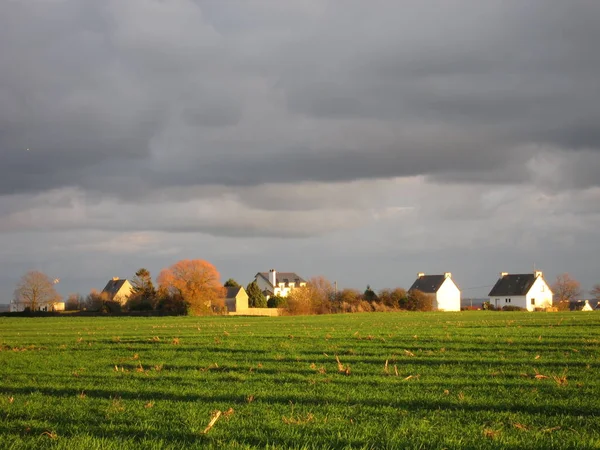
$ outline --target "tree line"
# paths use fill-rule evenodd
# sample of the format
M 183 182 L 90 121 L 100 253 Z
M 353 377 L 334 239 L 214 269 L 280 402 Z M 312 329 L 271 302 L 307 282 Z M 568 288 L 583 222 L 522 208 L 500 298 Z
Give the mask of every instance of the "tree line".
M 225 303 L 226 288 L 241 286 L 231 278 L 221 285 L 220 275 L 214 265 L 204 260 L 180 260 L 161 271 L 157 277 L 155 287 L 150 271 L 141 267 L 131 280 L 132 293 L 124 304 L 110 298 L 108 293 L 93 290 L 85 297 L 79 294 L 70 294 L 65 302 L 65 310 L 82 310 L 98 312 L 141 311 L 156 311 L 166 314 L 186 315 L 202 315 L 226 312 Z M 293 315 L 405 310 L 410 311 L 430 311 L 434 309 L 434 298 L 417 290 L 407 291 L 400 287 L 375 291 L 369 286 L 362 292 L 355 289 L 343 289 L 338 291 L 330 281 L 321 275 L 309 279 L 305 287 L 293 289 L 287 297 L 272 296 L 267 300 L 254 280 L 246 286 L 250 308 L 280 308 Z M 51 306 L 63 300 L 55 289 L 54 281 L 42 272 L 32 271 L 25 274 L 18 283 L 14 295 L 15 301 L 25 305 L 28 310 L 35 311 L 42 305 Z M 554 294 L 554 306 L 561 310 L 569 309 L 570 302 L 579 298 L 582 294 L 580 283 L 566 273 L 558 276 L 551 288 Z M 595 299 L 600 300 L 600 284 L 596 284 L 590 292 Z

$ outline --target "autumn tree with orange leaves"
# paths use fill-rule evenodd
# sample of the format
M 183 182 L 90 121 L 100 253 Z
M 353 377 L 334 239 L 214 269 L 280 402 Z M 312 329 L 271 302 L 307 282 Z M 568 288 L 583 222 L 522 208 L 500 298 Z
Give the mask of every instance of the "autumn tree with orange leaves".
M 179 298 L 185 302 L 190 313 L 196 315 L 206 314 L 212 312 L 212 306 L 221 303 L 224 297 L 224 289 L 220 281 L 220 275 L 215 266 L 204 260 L 195 259 L 197 260 L 182 260 L 161 271 L 157 279 L 159 290 L 161 294 Z

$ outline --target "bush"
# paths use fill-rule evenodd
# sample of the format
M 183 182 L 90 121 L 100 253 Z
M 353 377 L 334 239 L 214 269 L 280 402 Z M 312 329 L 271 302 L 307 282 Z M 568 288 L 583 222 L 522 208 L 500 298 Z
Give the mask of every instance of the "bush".
M 553 305 L 553 306 L 557 308 L 558 311 L 570 311 L 570 302 L 567 300 L 563 300 L 561 301 L 555 301 Z
M 128 300 L 126 304 L 129 311 L 149 311 L 154 309 L 152 302 L 150 299 L 139 296 L 133 296 Z
M 356 308 L 356 312 L 372 312 L 373 310 L 372 304 L 369 302 L 365 300 L 361 300 L 357 306 Z
M 507 306 L 502 307 L 502 311 L 525 311 L 525 309 L 520 307 L 511 305 L 507 305 Z
M 413 311 L 433 311 L 433 302 L 434 300 L 432 295 L 426 294 L 421 291 L 417 290 L 413 290 L 409 292 L 407 300 L 407 309 Z
M 101 312 L 106 313 L 120 313 L 122 309 L 122 305 L 119 302 L 115 301 L 105 301 L 102 306 L 101 308 Z
M 270 308 L 283 308 L 287 307 L 288 304 L 287 299 L 279 296 L 272 296 L 274 297 L 270 297 L 267 301 L 267 307 Z
M 264 295 L 254 299 L 254 306 L 252 307 L 259 308 L 266 308 L 268 305 L 268 303 Z
M 89 311 L 94 311 L 98 312 L 103 310 L 104 303 L 110 299 L 106 293 L 100 293 L 94 290 L 92 290 L 85 300 L 85 309 Z
M 66 299 L 65 310 L 68 311 L 74 311 L 79 310 L 84 307 L 85 303 L 85 299 L 79 294 L 70 294 L 67 300 Z
M 175 295 L 165 295 L 160 298 L 156 309 L 164 313 L 176 315 L 187 315 L 189 306 L 183 299 L 181 296 Z

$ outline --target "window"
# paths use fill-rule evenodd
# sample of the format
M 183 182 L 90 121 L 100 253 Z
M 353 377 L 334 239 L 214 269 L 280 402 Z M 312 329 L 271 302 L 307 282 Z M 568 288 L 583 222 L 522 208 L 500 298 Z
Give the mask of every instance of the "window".
M 531 305 L 535 305 L 535 300 L 533 297 L 531 300 Z

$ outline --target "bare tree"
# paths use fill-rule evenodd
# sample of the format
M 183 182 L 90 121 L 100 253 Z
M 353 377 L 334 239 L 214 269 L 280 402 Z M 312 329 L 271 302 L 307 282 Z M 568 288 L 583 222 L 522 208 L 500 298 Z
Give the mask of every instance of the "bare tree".
M 328 279 L 321 275 L 313 277 L 308 281 L 307 285 L 311 288 L 312 296 L 313 310 L 318 313 L 326 313 L 331 311 L 333 301 L 335 296 L 335 292 L 333 284 Z
M 65 309 L 68 311 L 74 311 L 82 309 L 84 305 L 85 300 L 83 296 L 81 294 L 77 293 L 71 293 L 68 297 L 66 302 Z
M 581 284 L 568 273 L 564 273 L 557 276 L 555 282 L 552 286 L 552 291 L 554 295 L 554 303 L 557 304 L 569 302 L 575 300 L 582 295 Z
M 16 303 L 21 304 L 33 311 L 37 310 L 43 307 L 52 308 L 55 303 L 59 302 L 61 298 L 54 287 L 53 281 L 44 273 L 37 271 L 31 271 L 22 276 L 14 292 L 14 299 Z
M 600 301 L 600 284 L 595 284 L 590 292 L 590 294 L 596 301 Z

